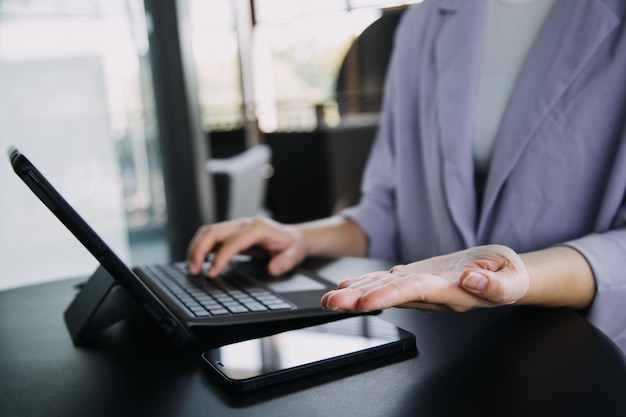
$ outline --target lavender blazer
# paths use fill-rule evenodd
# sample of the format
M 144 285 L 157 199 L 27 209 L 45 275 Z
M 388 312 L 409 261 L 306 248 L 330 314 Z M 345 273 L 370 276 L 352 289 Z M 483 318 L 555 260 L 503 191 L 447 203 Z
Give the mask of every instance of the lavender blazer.
M 501 122 L 480 214 L 476 209 L 472 152 L 473 114 L 487 1 L 483 0 L 426 0 L 407 11 L 398 29 L 385 91 L 385 101 L 379 131 L 365 171 L 360 204 L 343 212 L 361 226 L 369 238 L 370 256 L 405 263 L 482 244 L 499 243 L 523 252 L 560 244 L 568 245 L 580 251 L 592 266 L 597 283 L 597 295 L 586 317 L 615 341 L 626 353 L 626 30 L 623 19 L 626 14 L 626 3 L 622 0 L 558 0 L 526 62 Z

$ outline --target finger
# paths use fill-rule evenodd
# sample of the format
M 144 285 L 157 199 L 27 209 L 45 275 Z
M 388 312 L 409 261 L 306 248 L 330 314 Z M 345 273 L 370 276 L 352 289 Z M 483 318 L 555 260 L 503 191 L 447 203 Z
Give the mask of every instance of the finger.
M 322 307 L 328 310 L 335 311 L 340 310 L 354 312 L 365 312 L 357 307 L 359 307 L 358 301 L 363 294 L 358 290 L 343 289 L 345 290 L 334 290 L 327 293 L 323 296 L 321 301 Z
M 455 311 L 466 311 L 481 306 L 489 306 L 488 302 L 465 291 L 456 283 L 436 275 L 424 274 L 416 274 L 404 277 L 396 277 L 388 275 L 370 276 L 355 282 L 350 286 L 336 290 L 333 294 L 324 300 L 326 306 L 330 309 L 338 309 L 361 312 L 378 310 L 396 306 L 405 306 L 418 308 L 429 311 L 443 311 L 442 306 Z M 343 291 L 347 295 L 340 295 Z
M 330 310 L 330 308 L 328 304 L 328 299 L 330 298 L 332 290 L 323 295 L 320 301 L 321 307 L 327 310 Z
M 338 284 L 337 289 L 341 289 L 346 288 L 352 286 L 357 286 L 360 285 L 358 284 L 365 285 L 365 281 L 368 278 L 364 277 L 355 277 L 353 278 L 345 279 Z
M 322 305 L 329 310 L 343 310 L 355 312 L 368 312 L 392 307 L 401 303 L 401 294 L 398 293 L 395 283 L 381 275 L 369 274 L 365 276 L 344 281 L 340 285 L 352 282 L 352 284 L 327 293 L 322 299 Z
M 363 276 L 347 279 L 339 283 L 337 289 L 326 293 L 322 298 L 321 303 L 324 308 L 330 310 L 343 310 L 355 312 L 361 312 L 366 311 L 366 305 L 360 305 L 360 299 L 370 291 L 378 287 L 386 285 L 386 282 L 382 279 L 380 274 L 376 273 L 372 273 Z
M 358 277 L 354 277 L 346 279 L 342 281 L 338 284 L 338 289 L 341 289 L 349 287 L 356 288 L 362 288 L 373 285 L 378 285 L 382 282 L 387 280 L 394 279 L 394 276 L 390 273 L 386 271 L 376 271 Z
M 244 218 L 201 227 L 196 233 L 192 239 L 188 251 L 188 268 L 190 273 L 200 273 L 203 265 L 209 253 L 215 250 L 218 245 L 231 234 L 244 227 L 249 223 L 249 219 Z
M 198 230 L 192 239 L 188 249 L 187 264 L 188 269 L 191 274 L 197 274 L 201 272 L 203 264 L 207 256 L 211 251 L 215 244 L 215 234 L 210 227 L 205 226 Z
M 299 253 L 296 247 L 292 246 L 272 258 L 268 264 L 268 272 L 273 276 L 278 276 L 283 274 L 293 269 L 297 265 L 302 262 L 304 258 L 304 254 Z
M 448 311 L 463 312 L 480 307 L 486 307 L 494 305 L 466 291 L 454 280 L 448 280 L 436 275 L 423 274 L 419 282 L 415 282 L 410 276 L 406 278 L 407 285 L 399 288 L 407 301 L 400 303 L 398 306 L 414 308 L 427 311 Z
M 226 239 L 222 243 L 219 249 L 215 252 L 211 266 L 207 272 L 207 275 L 212 278 L 219 276 L 224 270 L 232 259 L 237 255 L 245 251 L 262 242 L 264 235 L 266 232 L 265 228 L 258 223 L 255 222 L 237 232 L 233 233 Z

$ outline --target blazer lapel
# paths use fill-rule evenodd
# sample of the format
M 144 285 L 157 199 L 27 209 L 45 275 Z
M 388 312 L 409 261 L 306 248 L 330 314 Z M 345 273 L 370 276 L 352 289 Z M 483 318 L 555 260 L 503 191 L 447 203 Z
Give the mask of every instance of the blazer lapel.
M 507 180 L 542 120 L 554 107 L 562 95 L 576 78 L 602 42 L 620 21 L 601 0 L 561 0 L 556 3 L 534 46 L 531 51 L 510 99 L 501 123 L 492 159 L 485 195 L 484 208 L 479 225 L 479 234 L 485 228 L 498 196 Z
M 447 205 L 451 216 L 467 247 L 475 244 L 476 221 L 473 159 L 472 155 L 474 114 L 473 109 L 476 92 L 486 14 L 487 0 L 446 0 L 439 3 L 439 20 L 433 53 L 434 62 L 436 121 L 440 145 L 442 181 Z

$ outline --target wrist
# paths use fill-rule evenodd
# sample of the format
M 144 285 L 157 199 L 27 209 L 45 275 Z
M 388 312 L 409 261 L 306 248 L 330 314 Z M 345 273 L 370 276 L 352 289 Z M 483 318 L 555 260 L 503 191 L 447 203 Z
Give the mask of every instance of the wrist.
M 362 257 L 367 255 L 367 240 L 364 233 L 360 227 L 351 220 L 342 216 L 334 216 L 325 219 L 294 225 L 301 238 L 301 240 L 306 256 L 329 257 L 355 256 Z
M 589 306 L 595 295 L 595 280 L 590 266 L 582 254 L 572 248 L 564 246 L 559 246 L 520 255 L 526 267 L 529 278 L 529 287 L 527 293 L 519 300 L 519 304 L 553 307 L 562 306 L 576 308 L 585 308 Z

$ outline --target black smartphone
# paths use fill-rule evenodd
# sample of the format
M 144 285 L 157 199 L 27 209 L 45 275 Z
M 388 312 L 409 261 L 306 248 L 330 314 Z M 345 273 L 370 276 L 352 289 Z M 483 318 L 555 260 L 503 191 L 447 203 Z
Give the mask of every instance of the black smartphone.
M 247 391 L 285 381 L 391 355 L 409 352 L 417 352 L 415 338 L 413 334 L 375 316 L 366 315 L 348 318 L 324 324 L 288 331 L 265 337 L 243 341 L 208 350 L 201 355 L 203 363 L 208 372 L 227 388 L 238 391 Z

